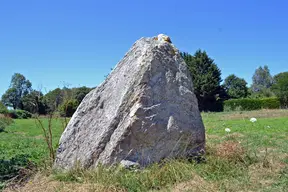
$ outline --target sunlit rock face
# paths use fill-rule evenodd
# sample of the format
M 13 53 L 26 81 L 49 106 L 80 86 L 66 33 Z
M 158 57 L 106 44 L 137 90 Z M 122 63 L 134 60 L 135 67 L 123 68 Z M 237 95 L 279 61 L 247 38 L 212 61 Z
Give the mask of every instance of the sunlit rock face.
M 126 54 L 103 83 L 86 96 L 73 116 L 61 137 L 54 166 L 56 168 L 69 169 L 79 165 L 85 168 L 93 168 L 99 164 L 111 165 L 123 162 L 145 166 L 166 158 L 185 157 L 191 157 L 204 153 L 205 137 L 205 131 L 199 111 L 196 97 L 193 92 L 193 86 L 189 72 L 184 61 L 168 36 L 161 34 L 159 36 L 139 39 Z

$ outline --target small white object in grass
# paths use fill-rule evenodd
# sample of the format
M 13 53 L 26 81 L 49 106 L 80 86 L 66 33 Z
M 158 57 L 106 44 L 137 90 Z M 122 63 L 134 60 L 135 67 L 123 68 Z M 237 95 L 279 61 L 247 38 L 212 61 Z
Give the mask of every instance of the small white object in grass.
M 225 131 L 228 133 L 232 131 L 228 128 L 225 128 Z
M 257 121 L 257 119 L 255 118 L 251 118 L 250 121 L 251 122 L 253 123 Z
M 131 169 L 140 168 L 140 164 L 136 162 L 134 162 L 127 160 L 123 160 L 120 162 L 120 166 L 127 169 Z
M 267 126 L 267 128 L 270 128 L 270 126 Z

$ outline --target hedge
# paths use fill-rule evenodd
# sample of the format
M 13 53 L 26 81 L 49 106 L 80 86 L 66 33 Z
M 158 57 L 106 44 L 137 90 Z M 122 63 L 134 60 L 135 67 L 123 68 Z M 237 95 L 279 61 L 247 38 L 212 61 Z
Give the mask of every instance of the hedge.
M 30 112 L 23 110 L 11 110 L 8 112 L 8 116 L 14 119 L 27 119 L 32 117 L 32 114 Z
M 250 99 L 252 98 L 236 99 L 232 99 L 224 101 L 224 111 L 246 111 L 264 109 L 279 109 L 281 105 L 279 100 L 280 99 L 272 97 L 274 98 Z

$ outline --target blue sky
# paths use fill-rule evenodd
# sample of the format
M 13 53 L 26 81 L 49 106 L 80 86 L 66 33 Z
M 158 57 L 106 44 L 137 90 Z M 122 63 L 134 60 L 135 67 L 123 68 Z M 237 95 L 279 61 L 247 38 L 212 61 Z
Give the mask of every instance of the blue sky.
M 210 57 L 214 58 L 216 63 L 221 70 L 223 79 L 231 73 L 244 78 L 250 83 L 254 70 L 261 65 L 268 65 L 272 75 L 288 70 L 288 2 L 284 0 L 243 0 L 239 1 L 223 0 L 205 0 L 167 1 L 147 0 L 119 1 L 57 0 L 42 1 L 36 0 L 2 0 L 0 6 L 0 95 L 2 95 L 8 87 L 12 76 L 15 72 L 21 73 L 33 83 L 33 88 L 38 89 L 42 87 L 43 92 L 65 85 L 94 87 L 101 83 L 109 72 L 124 55 L 135 41 L 143 36 L 154 36 L 160 33 L 164 33 L 170 36 L 174 44 L 182 51 L 193 53 L 199 48 L 206 50 Z

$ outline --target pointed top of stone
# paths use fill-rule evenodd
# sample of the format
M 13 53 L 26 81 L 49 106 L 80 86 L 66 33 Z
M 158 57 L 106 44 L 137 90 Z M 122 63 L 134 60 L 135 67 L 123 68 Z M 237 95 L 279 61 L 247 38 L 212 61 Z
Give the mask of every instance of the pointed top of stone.
M 156 37 L 156 41 L 157 40 L 161 42 L 165 42 L 172 43 L 172 42 L 169 36 L 164 34 L 160 34 Z

